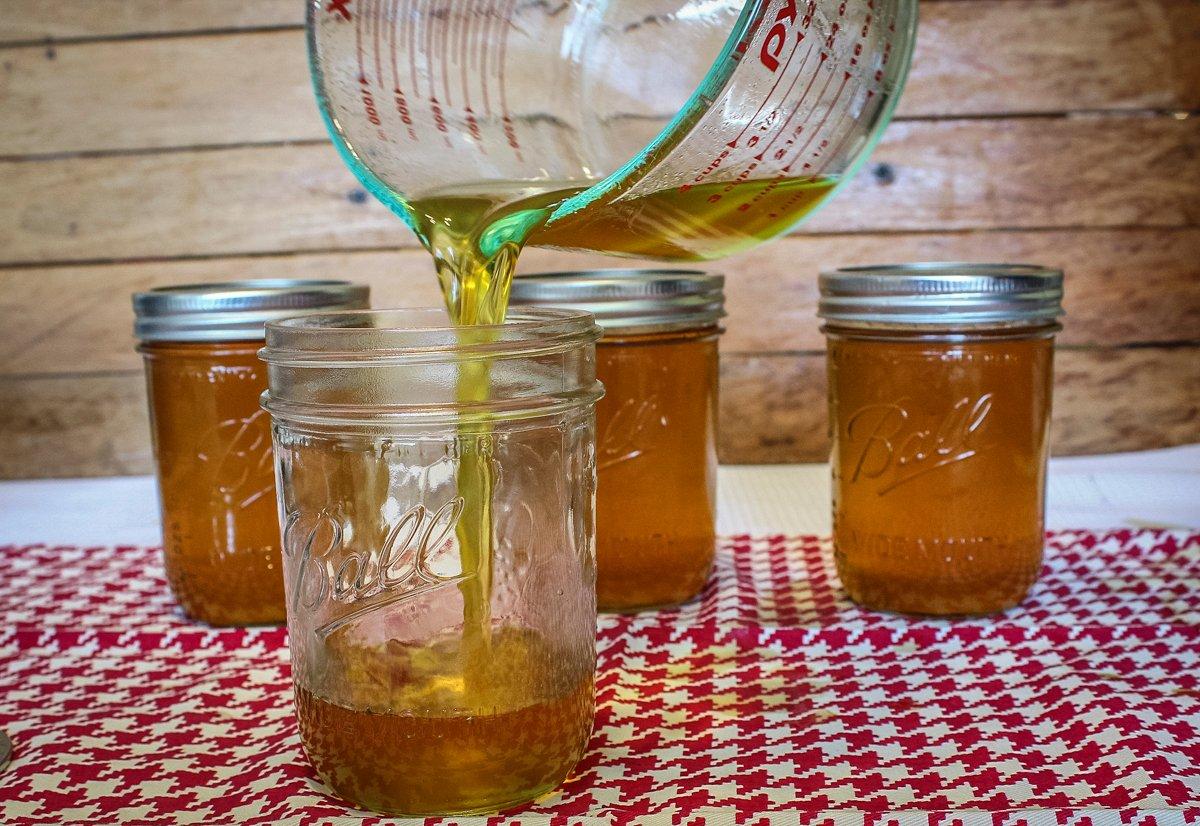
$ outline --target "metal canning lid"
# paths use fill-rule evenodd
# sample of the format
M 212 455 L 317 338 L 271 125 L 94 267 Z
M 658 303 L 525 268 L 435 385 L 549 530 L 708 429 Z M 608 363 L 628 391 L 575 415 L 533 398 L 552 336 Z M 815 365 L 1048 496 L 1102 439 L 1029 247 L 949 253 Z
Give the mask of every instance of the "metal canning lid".
M 833 323 L 908 326 L 944 326 L 1051 322 L 1062 314 L 1063 275 L 1061 270 L 1021 264 L 937 263 L 913 263 L 909 264 L 851 267 L 823 272 L 819 280 L 820 297 L 817 315 Z
M 653 269 L 611 269 L 535 274 L 514 278 L 511 294 L 511 304 L 569 308 L 592 313 L 602 330 L 626 332 L 658 332 L 699 328 L 714 325 L 724 316 L 723 276 L 695 270 Z
M 369 286 L 339 280 L 262 279 L 164 287 L 133 295 L 135 336 L 142 341 L 202 342 L 260 340 L 265 336 L 264 327 L 269 322 L 317 311 L 367 308 L 369 304 Z

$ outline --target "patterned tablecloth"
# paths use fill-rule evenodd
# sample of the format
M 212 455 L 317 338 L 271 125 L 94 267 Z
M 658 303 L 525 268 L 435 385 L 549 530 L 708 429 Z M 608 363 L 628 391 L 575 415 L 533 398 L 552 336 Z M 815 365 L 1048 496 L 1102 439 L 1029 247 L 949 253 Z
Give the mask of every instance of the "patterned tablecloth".
M 805 823 L 946 826 L 1168 826 L 1200 822 L 1200 534 L 1156 531 L 1061 532 L 1050 536 L 1045 574 L 1025 604 L 1000 618 L 959 621 L 922 621 L 866 613 L 849 604 L 838 587 L 826 542 L 807 537 L 733 538 L 723 542 L 716 575 L 699 601 L 678 611 L 600 620 L 597 722 L 588 754 L 561 790 L 496 822 L 547 823 Z M 379 822 L 327 795 L 302 754 L 292 714 L 288 651 L 282 630 L 215 630 L 194 626 L 180 616 L 165 588 L 158 551 L 144 548 L 0 547 L 0 723 L 15 743 L 14 762 L 0 777 L 0 823 L 256 823 Z

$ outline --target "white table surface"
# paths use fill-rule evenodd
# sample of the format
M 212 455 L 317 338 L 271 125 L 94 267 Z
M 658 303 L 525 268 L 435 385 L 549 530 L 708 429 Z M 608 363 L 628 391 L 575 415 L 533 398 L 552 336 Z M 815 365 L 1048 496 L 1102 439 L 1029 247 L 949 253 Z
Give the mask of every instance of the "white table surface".
M 1164 527 L 1200 529 L 1200 444 L 1160 451 L 1055 459 L 1050 464 L 1047 523 L 1049 529 L 1099 529 L 1125 527 Z M 0 482 L 0 543 L 7 544 L 159 545 L 160 537 L 156 495 L 152 477 Z M 723 534 L 829 534 L 829 468 L 825 465 L 781 465 L 777 466 L 724 466 L 719 475 L 719 532 Z

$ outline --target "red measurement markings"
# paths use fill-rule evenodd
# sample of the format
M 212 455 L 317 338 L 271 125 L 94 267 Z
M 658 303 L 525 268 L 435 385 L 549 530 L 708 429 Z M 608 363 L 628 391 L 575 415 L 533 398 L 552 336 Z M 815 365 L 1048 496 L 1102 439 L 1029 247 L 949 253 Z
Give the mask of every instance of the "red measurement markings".
M 506 87 L 506 65 L 509 36 L 514 24 L 512 18 L 515 10 L 516 0 L 509 0 L 505 6 L 501 19 L 502 32 L 498 57 L 498 78 L 504 130 L 509 146 L 513 149 L 518 161 L 523 162 L 522 153 L 508 105 Z
M 398 64 L 398 52 L 397 41 L 400 34 L 401 21 L 399 7 L 401 0 L 391 0 L 391 25 L 388 30 L 388 47 L 392 72 L 394 100 L 397 113 L 406 128 L 409 138 L 414 141 L 418 140 L 413 124 L 410 108 L 401 83 L 400 72 Z
M 845 76 L 833 103 L 826 110 L 825 114 L 817 125 L 810 133 L 808 138 L 792 159 L 781 169 L 785 173 L 790 173 L 792 166 L 819 134 L 821 129 L 834 107 L 850 76 L 849 72 L 845 72 Z M 830 32 L 825 41 L 820 56 L 820 64 L 818 68 L 818 73 L 821 66 L 825 66 L 833 53 L 833 48 L 837 33 L 840 29 L 840 24 L 836 21 L 831 24 Z M 818 96 L 817 101 L 818 106 L 824 96 L 833 77 L 837 70 L 835 66 L 830 66 L 826 82 Z M 839 7 L 839 17 L 844 17 L 846 9 L 846 0 L 843 0 Z M 810 19 L 811 10 L 805 18 Z
M 759 15 L 750 23 L 743 35 L 733 49 L 732 56 L 736 62 L 740 62 L 744 57 L 757 33 L 763 19 L 763 15 Z
M 435 30 L 434 23 L 436 19 L 435 6 L 437 0 L 430 0 L 429 6 L 425 13 L 419 18 L 424 28 L 423 34 L 425 63 L 428 74 L 430 89 L 428 98 L 431 112 L 435 126 L 442 135 L 447 148 L 451 146 L 448 126 L 441 104 L 438 99 L 434 81 L 436 70 L 433 63 L 434 57 Z
M 838 155 L 842 147 L 851 134 L 855 132 L 853 123 L 846 129 L 842 130 L 842 126 L 849 113 L 848 104 L 835 123 L 828 130 L 829 135 L 841 135 L 831 147 L 829 137 L 819 141 L 811 157 L 816 161 L 821 161 L 814 167 L 809 168 L 808 176 L 815 178 L 820 177 Z
M 732 154 L 732 150 L 727 147 L 709 162 L 708 166 L 695 176 L 691 182 L 683 184 L 679 187 L 678 191 L 682 193 L 688 191 L 698 184 L 722 166 L 725 160 Z
M 461 76 L 465 115 L 469 132 L 480 151 L 487 155 L 486 148 L 483 143 L 479 123 L 471 104 L 470 87 L 471 74 L 469 49 L 473 45 L 472 38 L 473 29 L 476 18 L 476 0 L 469 0 L 469 5 L 463 11 L 463 19 L 458 46 L 457 62 Z
M 325 8 L 327 13 L 336 14 L 349 22 L 352 18 L 349 6 L 352 0 L 329 0 Z
M 843 77 L 832 102 L 826 107 L 824 115 L 814 128 L 805 143 L 796 153 L 787 165 L 783 167 L 784 171 L 790 172 L 792 167 L 803 155 L 812 143 L 820 134 L 830 115 L 836 107 L 837 103 L 851 76 L 849 72 L 842 70 Z M 806 172 L 811 169 L 811 163 L 805 162 L 802 168 Z M 834 67 L 830 72 L 830 81 L 838 70 Z M 822 94 L 828 88 L 829 82 L 828 80 Z M 818 104 L 822 98 L 818 97 Z
M 742 148 L 740 143 L 747 133 L 757 122 L 772 101 L 779 87 L 786 78 L 793 59 L 800 50 L 800 45 L 812 23 L 812 13 L 816 0 L 809 0 L 805 16 L 796 31 L 796 44 L 788 55 L 771 88 L 756 111 L 746 122 L 742 129 L 710 163 L 690 182 L 679 186 L 679 192 L 686 192 L 723 166 L 736 149 Z M 767 37 L 769 39 L 779 26 L 795 21 L 797 16 L 795 0 L 787 0 L 777 13 L 775 23 Z M 764 18 L 758 17 L 751 28 L 751 33 L 739 43 L 736 50 L 740 55 L 748 49 Z M 811 45 L 799 68 L 781 99 L 781 103 L 786 101 L 801 75 L 812 49 Z M 778 114 L 782 104 L 777 103 L 760 130 L 768 129 Z M 760 141 L 762 137 L 754 135 L 747 141 L 746 148 L 754 148 Z M 752 161 L 748 172 L 752 172 L 759 164 Z M 748 175 L 745 170 L 738 180 L 745 180 Z M 761 152 L 754 160 L 761 163 L 763 156 Z
M 811 88 L 813 80 L 817 74 L 814 72 L 804 93 L 793 106 L 785 122 L 776 129 L 773 136 L 764 149 L 755 157 L 757 161 L 762 161 L 778 139 L 786 132 L 792 121 L 800 110 L 805 96 Z M 804 70 L 816 47 L 811 43 L 789 87 L 784 96 L 785 101 L 790 96 L 797 83 L 804 74 Z
M 415 101 L 421 96 L 417 62 L 418 56 L 418 26 L 420 19 L 420 0 L 415 0 L 411 3 L 407 0 L 401 0 L 405 3 L 406 9 L 405 15 L 406 21 L 407 49 L 412 85 L 412 96 Z
M 804 94 L 793 107 L 785 122 L 773 129 L 773 135 L 765 148 L 754 156 L 750 164 L 731 183 L 724 187 L 721 193 L 715 193 L 707 199 L 709 203 L 716 203 L 740 184 L 747 181 L 764 160 L 767 153 L 784 132 L 799 110 L 804 98 Z M 776 188 L 786 179 L 784 175 L 778 175 L 768 186 L 749 201 L 739 205 L 738 209 L 743 212 L 747 211 L 756 203 Z M 803 75 L 804 68 L 815 48 L 811 43 L 781 100 L 786 101 Z M 769 121 L 781 111 L 781 107 L 777 107 L 764 125 L 759 129 L 764 130 L 771 127 Z M 758 136 L 753 136 L 746 146 L 753 147 L 759 142 Z M 798 33 L 798 42 L 803 40 L 804 34 Z M 805 93 L 813 86 L 811 78 Z
M 811 174 L 814 178 L 823 175 L 839 157 L 843 147 L 850 137 L 856 133 L 853 122 L 843 128 L 843 124 L 850 115 L 850 107 L 857 93 L 852 92 L 842 113 L 835 125 L 828 132 L 835 135 L 841 133 L 835 144 L 830 148 L 827 140 L 821 141 L 813 155 L 814 160 L 820 158 L 821 162 L 811 169 Z M 873 3 L 868 3 L 868 7 L 851 52 L 849 64 L 853 68 L 859 65 L 859 60 L 864 50 L 864 39 L 869 37 L 873 18 Z M 861 85 L 855 88 L 865 93 L 860 118 L 869 119 L 869 113 L 873 106 L 871 102 L 877 91 Z M 876 72 L 875 78 L 876 82 L 882 77 L 881 72 Z M 885 52 L 891 50 L 885 46 Z
M 796 0 L 784 0 L 783 4 L 776 13 L 775 21 L 764 38 L 760 51 L 760 61 L 769 70 L 775 73 L 779 68 L 779 57 L 787 43 L 790 26 L 796 21 L 798 14 Z
M 485 115 L 489 118 L 493 117 L 493 109 L 489 92 L 492 78 L 489 72 L 489 62 L 490 50 L 493 39 L 493 27 L 494 21 L 497 16 L 497 0 L 486 0 L 486 5 L 478 50 L 479 68 L 479 75 L 482 81 L 482 93 Z
M 434 37 L 434 8 L 437 0 L 428 0 L 428 6 L 421 14 L 419 18 L 422 29 L 421 33 L 422 37 L 421 51 L 424 57 L 426 73 L 429 84 L 429 97 L 434 100 L 437 94 L 435 82 L 435 67 L 433 63 L 434 53 L 433 47 Z
M 475 70 L 480 80 L 481 94 L 485 115 L 490 118 L 492 113 L 491 109 L 489 91 L 489 77 L 487 73 L 487 51 L 489 38 L 491 17 L 491 0 L 479 0 L 481 17 L 476 43 L 472 50 L 475 63 Z
M 810 76 L 808 84 L 793 108 L 788 120 L 781 129 L 779 134 L 786 134 L 787 127 L 799 112 L 802 111 L 804 102 L 807 98 L 820 74 L 820 68 L 828 58 L 824 53 L 820 53 L 819 63 Z M 786 156 L 786 150 L 792 147 L 799 136 L 803 131 L 806 125 L 805 123 L 799 123 L 792 131 L 782 148 L 776 151 L 774 160 L 779 161 Z M 821 94 L 825 93 L 823 88 Z M 810 46 L 810 51 L 814 48 Z M 807 55 L 805 62 L 807 65 Z M 781 180 L 786 176 L 781 176 Z
M 750 179 L 753 172 L 759 166 L 759 162 L 751 162 L 751 164 L 745 169 L 732 181 L 727 184 L 720 193 L 714 193 L 708 197 L 707 203 L 714 204 L 720 201 L 729 193 L 741 184 Z
M 383 8 L 385 0 L 375 0 L 373 7 L 374 11 L 373 16 L 372 34 L 374 53 L 375 81 L 380 89 L 385 88 L 382 67 L 381 34 L 382 30 L 384 13 Z
M 781 72 L 779 72 L 772 87 L 767 93 L 758 109 L 734 139 L 726 145 L 732 149 L 738 148 L 738 143 L 755 123 L 770 103 L 775 93 L 786 77 L 788 68 L 795 55 L 799 50 L 800 38 L 798 38 L 796 44 L 790 52 Z
M 470 108 L 469 74 L 467 70 L 467 46 L 474 19 L 474 0 L 461 0 L 462 23 L 459 27 L 458 36 L 455 46 L 455 62 L 460 74 L 461 89 L 465 107 Z
M 435 16 L 440 21 L 440 33 L 441 37 L 438 54 L 442 69 L 443 91 L 444 105 L 449 108 L 453 108 L 451 86 L 449 78 L 449 66 L 451 59 L 450 53 L 452 32 L 453 6 L 455 2 L 461 2 L 461 0 L 452 0 L 446 2 Z
M 360 82 L 365 83 L 365 61 L 363 47 L 363 24 L 362 15 L 356 15 L 355 22 L 355 29 L 357 62 Z
M 364 17 L 369 17 L 369 10 L 362 14 L 356 15 L 356 45 L 358 65 L 358 80 L 360 88 L 360 99 L 363 105 L 364 113 L 368 122 L 377 127 L 381 127 L 382 123 L 369 80 L 366 74 L 363 40 L 363 23 Z M 387 139 L 381 129 L 379 134 Z
M 819 167 L 806 173 L 805 177 L 814 180 L 818 179 L 838 155 L 845 143 L 855 132 L 853 124 L 842 132 L 836 143 L 830 149 L 828 138 L 818 143 L 814 158 L 824 158 Z M 738 210 L 744 212 L 752 208 L 786 181 L 792 165 L 790 162 L 781 174 L 775 177 L 768 186 L 759 191 L 751 200 L 738 206 Z M 777 211 L 770 213 L 769 217 L 773 219 L 778 217 L 808 195 L 806 191 L 800 191 L 791 198 Z M 794 142 L 794 138 L 803 131 L 804 124 L 800 124 L 782 148 L 776 152 L 775 160 L 781 160 Z M 843 109 L 833 127 L 829 129 L 829 134 L 838 134 L 849 114 L 849 103 Z M 783 134 L 791 120 L 800 110 L 802 102 L 811 89 L 816 76 L 815 73 L 806 90 L 779 134 Z M 851 67 L 857 65 L 863 50 L 861 40 L 855 44 L 850 62 Z M 866 38 L 869 34 L 872 16 L 868 10 L 860 31 L 860 37 Z M 851 74 L 846 71 L 842 86 L 830 106 L 830 113 L 835 107 Z M 872 89 L 866 89 L 865 102 L 869 103 L 876 93 Z M 833 69 L 818 98 L 823 96 L 833 76 Z M 824 118 L 813 131 L 814 135 L 818 133 L 824 122 Z M 829 58 L 823 51 L 822 56 L 823 63 Z M 840 9 L 844 15 L 845 7 L 844 3 Z M 830 46 L 832 42 L 827 40 L 825 45 Z M 868 8 L 873 8 L 873 3 L 868 3 Z M 769 144 L 763 154 L 771 149 Z M 853 100 L 853 93 L 848 100 Z
M 774 136 L 768 145 L 755 159 L 747 169 L 743 171 L 733 183 L 725 187 L 722 192 L 709 198 L 710 203 L 717 202 L 737 185 L 749 179 L 751 173 L 756 170 L 778 138 L 783 134 L 801 108 L 803 101 L 812 87 L 818 73 L 814 72 L 805 91 L 796 103 L 784 124 L 777 129 Z M 767 186 L 757 192 L 754 197 L 738 206 L 738 212 L 748 212 L 787 180 L 786 170 L 774 177 Z M 786 151 L 803 128 L 801 123 L 782 149 L 777 152 L 775 160 L 780 160 Z M 813 50 L 811 45 L 797 73 L 796 80 L 798 80 Z M 794 88 L 794 81 L 787 94 Z M 778 217 L 773 212 L 771 218 Z
M 784 167 L 782 171 L 776 175 L 766 187 L 761 190 L 749 201 L 739 205 L 738 210 L 742 212 L 748 211 L 769 195 L 788 179 L 789 167 Z M 778 132 L 776 137 L 785 133 L 795 116 L 799 113 L 819 74 L 819 69 L 826 57 L 822 52 L 821 59 L 811 75 L 805 90 L 797 101 L 788 119 Z M 778 161 L 785 157 L 788 150 L 803 131 L 805 124 L 801 123 L 796 126 L 783 147 L 776 151 L 774 160 Z M 814 49 L 811 44 L 799 71 L 802 71 Z M 769 213 L 771 218 L 777 218 L 779 213 Z M 797 198 L 793 198 L 788 205 L 794 204 Z

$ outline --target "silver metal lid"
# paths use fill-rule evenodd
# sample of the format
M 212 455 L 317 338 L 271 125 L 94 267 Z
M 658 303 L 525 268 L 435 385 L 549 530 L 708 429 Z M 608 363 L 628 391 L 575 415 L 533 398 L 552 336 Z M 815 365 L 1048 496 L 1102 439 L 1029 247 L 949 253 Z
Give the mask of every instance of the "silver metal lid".
M 512 304 L 563 307 L 592 313 L 603 330 L 630 333 L 691 329 L 715 325 L 724 315 L 724 276 L 693 270 L 657 269 L 610 269 L 585 271 L 533 274 L 514 278 L 511 295 Z
M 159 288 L 133 295 L 135 336 L 142 341 L 169 341 L 182 342 L 260 340 L 265 337 L 264 327 L 266 323 L 315 311 L 368 308 L 369 304 L 369 286 L 337 280 L 261 279 L 218 283 L 184 285 Z
M 1051 322 L 1062 314 L 1063 271 L 1033 265 L 961 263 L 913 263 L 909 264 L 853 267 L 823 272 L 819 280 L 820 295 L 818 316 L 836 323 L 907 326 L 937 326 Z

